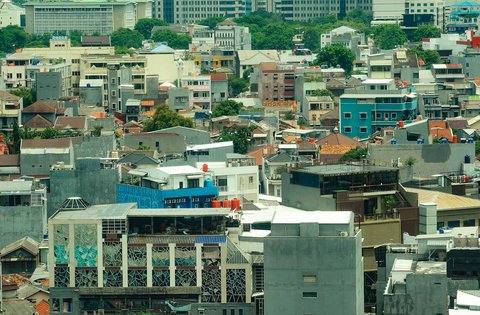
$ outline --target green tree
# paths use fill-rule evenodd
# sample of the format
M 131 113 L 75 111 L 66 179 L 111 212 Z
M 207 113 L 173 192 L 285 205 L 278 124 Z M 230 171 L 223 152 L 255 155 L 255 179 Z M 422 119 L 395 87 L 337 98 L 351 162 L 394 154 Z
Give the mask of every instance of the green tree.
M 249 147 L 252 136 L 252 132 L 254 128 L 253 126 L 243 126 L 236 125 L 229 127 L 224 127 L 224 128 L 217 141 L 218 142 L 229 141 L 233 141 L 234 147 L 234 153 L 244 154 L 248 152 Z
M 314 64 L 319 65 L 327 65 L 333 67 L 339 66 L 344 69 L 347 74 L 351 74 L 353 67 L 353 61 L 355 60 L 355 56 L 352 51 L 348 48 L 341 44 L 333 44 L 325 47 L 320 50 L 314 63 Z
M 227 116 L 231 116 L 238 115 L 240 111 L 243 107 L 243 104 L 232 100 L 225 100 L 227 101 L 223 101 L 214 108 L 212 115 L 212 117 Z
M 111 41 L 113 46 L 117 47 L 136 48 L 140 48 L 144 39 L 143 35 L 137 31 L 126 28 L 121 28 L 111 34 Z
M 318 89 L 312 92 L 314 93 L 311 93 L 315 96 L 328 96 L 332 98 L 333 101 L 335 98 L 335 96 L 332 91 L 331 91 L 327 89 Z
M 23 98 L 23 108 L 27 107 L 35 102 L 36 102 L 36 90 L 32 88 L 26 88 L 22 87 L 22 88 L 15 89 L 8 91 L 12 94 Z
M 321 34 L 318 28 L 312 27 L 308 27 L 304 32 L 304 40 L 303 40 L 305 47 L 313 51 L 319 50 L 320 46 L 320 40 Z
M 293 111 L 289 111 L 285 113 L 283 118 L 286 120 L 293 120 L 295 119 L 295 115 Z
M 144 144 L 140 144 L 138 148 L 137 149 L 137 150 L 146 151 L 150 150 L 151 149 L 150 146 Z
M 29 128 L 31 127 L 25 126 L 18 131 L 20 131 L 20 135 L 21 139 L 33 139 L 40 135 L 38 133 L 36 130 Z
M 25 47 L 38 48 L 47 48 L 49 47 L 51 35 L 49 34 L 35 35 L 37 34 L 29 34 L 26 42 Z
M 12 154 L 17 154 L 20 152 L 21 140 L 21 134 L 19 126 L 17 122 L 17 120 L 15 120 L 13 125 L 12 140 L 12 151 L 10 147 L 9 149 Z
M 83 35 L 84 34 L 80 31 L 78 30 L 74 30 L 69 32 L 69 36 L 71 43 L 72 46 L 77 47 L 81 46 L 81 38 Z
M 152 35 L 152 39 L 156 42 L 166 42 L 169 47 L 176 49 L 187 49 L 189 48 L 189 44 L 192 42 L 192 38 L 190 36 L 181 34 L 179 35 L 173 31 L 169 30 L 158 30 Z
M 405 165 L 409 166 L 410 167 L 415 166 L 413 165 L 417 162 L 416 158 L 415 158 L 411 156 L 409 157 L 405 160 Z
M 115 47 L 115 54 L 120 55 L 132 55 L 134 52 L 134 50 L 130 48 L 124 47 L 117 47 L 119 46 Z
M 209 17 L 207 18 L 202 20 L 197 23 L 201 25 L 208 26 L 209 28 L 210 29 L 215 29 L 218 23 L 222 22 L 227 18 L 223 17 Z
M 432 64 L 437 64 L 442 63 L 442 61 L 440 55 L 437 51 L 431 50 L 423 50 L 423 48 L 419 45 L 407 49 L 407 53 L 410 54 L 416 54 L 418 59 L 424 61 L 427 68 L 430 68 Z
M 424 38 L 440 38 L 442 33 L 441 29 L 433 25 L 426 24 L 422 24 L 413 32 L 413 36 L 412 40 L 415 41 L 420 41 Z
M 367 11 L 357 8 L 356 9 L 350 10 L 346 16 L 346 20 L 348 21 L 365 24 L 366 26 L 370 25 L 370 24 L 373 19 L 373 12 L 371 11 Z
M 342 162 L 346 162 L 359 161 L 366 157 L 366 156 L 368 152 L 368 148 L 364 147 L 362 148 L 353 149 L 344 154 L 340 160 Z
M 378 44 L 380 48 L 386 50 L 393 49 L 397 46 L 402 45 L 407 41 L 407 37 L 406 33 L 402 30 L 400 26 L 395 24 L 387 24 L 385 25 L 381 25 L 369 28 L 369 32 L 372 34 L 375 41 Z
M 0 29 L 0 50 L 6 52 L 14 52 L 17 48 L 21 48 L 25 47 L 26 43 L 27 43 L 28 35 L 23 28 L 15 25 L 9 25 Z
M 242 78 L 246 81 L 248 82 L 250 80 L 251 70 L 249 67 L 248 69 L 244 70 L 243 73 Z
M 475 153 L 476 155 L 480 154 L 480 141 L 475 141 Z
M 59 131 L 56 129 L 52 127 L 48 127 L 46 128 L 40 132 L 40 138 L 45 139 L 51 139 L 56 137 L 59 135 Z
M 241 78 L 237 78 L 231 75 L 232 76 L 228 76 L 228 81 L 229 95 L 233 97 L 237 96 L 241 93 L 247 91 L 249 88 L 249 83 L 248 81 Z
M 144 131 L 153 131 L 176 126 L 182 126 L 191 128 L 193 127 L 193 123 L 191 119 L 183 117 L 173 110 L 169 109 L 169 107 L 165 104 L 161 104 L 156 110 L 153 116 L 144 122 Z
M 291 24 L 286 23 L 276 23 L 270 24 L 264 27 L 262 31 L 265 37 L 258 43 L 256 43 L 260 46 L 254 49 L 266 49 L 283 50 L 287 50 L 292 48 L 292 39 L 295 34 L 295 31 Z
M 147 39 L 151 38 L 151 32 L 154 26 L 166 26 L 169 24 L 165 21 L 160 19 L 152 18 L 144 18 L 142 19 L 141 19 L 135 24 L 134 29 L 144 36 L 144 38 Z

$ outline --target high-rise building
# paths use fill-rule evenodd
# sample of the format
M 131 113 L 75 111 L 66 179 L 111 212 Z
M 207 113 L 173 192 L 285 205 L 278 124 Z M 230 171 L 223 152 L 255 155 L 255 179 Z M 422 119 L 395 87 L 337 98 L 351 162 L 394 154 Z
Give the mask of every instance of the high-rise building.
M 77 1 L 55 1 L 29 2 L 25 4 L 26 24 L 26 32 L 34 34 L 53 34 L 60 32 L 80 31 L 84 34 L 90 35 L 96 33 L 103 35 L 108 35 L 120 28 L 127 28 L 132 29 L 138 20 L 142 18 L 150 18 L 152 15 L 152 6 L 150 0 L 129 1 L 130 0 L 110 1 L 105 2 L 96 0 L 87 2 Z
M 230 17 L 234 18 L 242 16 L 246 13 L 245 0 L 196 0 L 192 1 L 184 0 L 154 0 L 153 5 L 153 16 L 157 18 L 165 20 L 169 23 L 180 24 L 191 24 L 210 17 Z

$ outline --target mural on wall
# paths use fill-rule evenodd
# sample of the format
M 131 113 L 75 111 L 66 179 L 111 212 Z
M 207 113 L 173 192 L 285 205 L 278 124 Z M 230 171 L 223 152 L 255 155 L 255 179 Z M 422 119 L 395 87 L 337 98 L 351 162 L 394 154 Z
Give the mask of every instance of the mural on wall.
M 98 276 L 97 269 L 82 269 L 76 268 L 75 273 L 75 286 L 78 287 L 98 287 Z
M 129 246 L 128 249 L 128 266 L 131 267 L 146 267 L 146 257 L 147 255 L 145 246 Z
M 221 302 L 221 273 L 220 269 L 203 269 L 202 272 L 202 293 L 201 297 L 203 302 Z
M 243 269 L 227 269 L 227 302 L 236 302 L 245 303 L 246 299 L 245 270 Z
M 69 264 L 70 252 L 69 225 L 67 224 L 55 224 L 54 227 L 54 248 L 55 264 Z
M 169 247 L 163 247 L 155 246 L 153 247 L 152 248 L 152 265 L 155 267 L 167 267 L 170 265 L 169 252 Z
M 187 270 L 175 270 L 175 285 L 178 286 L 196 286 L 196 270 L 194 269 L 189 269 Z
M 196 264 L 196 248 L 192 246 L 180 246 L 175 248 L 175 265 L 178 266 L 195 266 Z
M 104 242 L 103 247 L 103 252 L 104 266 L 118 267 L 122 266 L 122 243 L 120 242 Z
M 96 267 L 97 265 L 98 252 L 97 241 L 97 224 L 76 224 L 74 227 L 75 253 L 76 267 Z
M 170 271 L 168 270 L 153 270 L 152 277 L 152 282 L 153 286 L 170 286 Z
M 104 287 L 122 287 L 123 283 L 123 281 L 122 270 L 118 269 L 108 269 L 104 271 L 103 276 Z
M 128 270 L 128 286 L 137 287 L 146 287 L 147 285 L 147 273 L 146 269 L 136 269 L 132 270 Z
M 70 282 L 70 274 L 69 267 L 65 266 L 66 267 L 55 267 L 54 271 L 55 287 L 68 287 Z

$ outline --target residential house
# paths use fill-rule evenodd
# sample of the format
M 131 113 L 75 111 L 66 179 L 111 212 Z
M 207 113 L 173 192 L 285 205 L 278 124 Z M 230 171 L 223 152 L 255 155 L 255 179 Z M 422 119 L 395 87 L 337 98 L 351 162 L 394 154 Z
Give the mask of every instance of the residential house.
M 275 50 L 237 50 L 237 77 L 243 77 L 244 72 L 248 69 L 251 73 L 261 62 L 278 62 L 280 61 L 278 52 Z
M 399 120 L 406 121 L 415 119 L 417 114 L 417 95 L 407 88 L 397 88 L 393 79 L 368 79 L 363 82 L 363 86 L 347 92 L 340 97 L 340 132 L 350 137 L 354 137 L 365 138 L 374 132 L 388 126 L 396 126 Z
M 195 145 L 206 144 L 210 142 L 210 133 L 206 131 L 180 126 L 166 128 L 152 132 L 155 133 L 173 133 L 184 136 L 186 141 L 187 145 Z
M 39 240 L 27 236 L 7 245 L 0 250 L 0 261 L 2 264 L 2 274 L 25 274 L 30 275 L 33 273 L 39 262 Z
M 346 153 L 359 147 L 360 143 L 357 141 L 340 133 L 334 132 L 327 136 L 317 140 L 316 142 L 320 147 L 320 162 L 323 164 L 337 164 L 343 156 Z
M 0 91 L 0 116 L 1 124 L 0 131 L 7 134 L 13 131 L 13 126 L 15 122 L 19 125 L 21 125 L 21 115 L 23 108 L 23 100 L 22 98 L 4 91 Z
M 39 128 L 53 127 L 56 120 L 58 116 L 64 116 L 66 111 L 65 105 L 61 102 L 57 101 L 45 101 L 39 100 L 27 107 L 22 110 L 22 124 L 31 128 Z
M 75 131 L 78 132 L 86 132 L 88 129 L 88 121 L 86 116 L 67 117 L 63 116 L 60 116 L 56 118 L 53 128 L 64 131 L 69 130 Z
M 212 103 L 219 103 L 223 101 L 225 101 L 229 98 L 228 87 L 228 78 L 226 74 L 224 73 L 218 73 L 216 74 L 210 74 L 211 80 L 211 99 Z
M 19 159 L 20 155 L 18 154 L 0 154 L 0 177 L 2 180 L 9 179 L 9 177 L 19 175 L 20 173 L 20 161 Z
M 321 126 L 321 120 L 322 116 L 323 116 L 329 112 L 334 109 L 335 105 L 333 101 L 330 96 L 306 96 L 303 101 L 301 111 L 303 115 L 307 120 L 309 125 L 312 127 L 317 127 Z
M 180 134 L 172 133 L 150 132 L 141 132 L 137 133 L 129 133 L 125 135 L 124 140 L 125 146 L 129 148 L 136 149 L 140 146 L 145 146 L 163 153 L 168 154 L 179 154 L 183 155 L 186 149 L 187 145 L 185 141 L 185 136 Z
M 345 26 L 341 26 L 332 30 L 321 35 L 321 48 L 325 47 L 332 44 L 340 44 L 352 50 L 352 51 L 356 56 L 357 60 L 360 56 L 360 51 L 358 47 L 360 45 L 365 45 L 365 35 L 357 30 L 353 28 Z
M 22 175 L 40 176 L 41 175 L 48 177 L 48 175 L 52 166 L 58 163 L 63 163 L 67 165 L 72 165 L 74 160 L 73 144 L 70 138 L 57 138 L 53 139 L 43 139 L 39 140 L 35 139 L 22 139 L 20 150 L 20 169 Z
M 181 78 L 182 87 L 191 91 L 192 91 L 192 98 L 190 98 L 190 107 L 200 110 L 211 110 L 212 100 L 211 91 L 212 85 L 211 76 L 202 75 L 200 76 L 185 76 Z

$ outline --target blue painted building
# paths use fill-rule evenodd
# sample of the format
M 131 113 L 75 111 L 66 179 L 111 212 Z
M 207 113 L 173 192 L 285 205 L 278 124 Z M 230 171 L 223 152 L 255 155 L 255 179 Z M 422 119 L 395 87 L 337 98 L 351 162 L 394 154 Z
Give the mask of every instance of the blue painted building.
M 117 203 L 129 203 L 136 202 L 139 208 L 198 208 L 211 207 L 211 201 L 218 198 L 219 187 L 211 187 L 191 188 L 168 190 L 161 190 L 124 184 L 117 184 Z
M 394 79 L 370 79 L 364 81 L 362 87 L 347 92 L 340 97 L 340 132 L 350 137 L 366 138 L 373 133 L 386 127 L 395 127 L 400 120 L 407 122 L 415 119 L 418 112 L 418 98 L 413 88 L 397 88 Z
M 211 207 L 212 200 L 218 198 L 219 188 L 214 186 L 212 178 L 207 178 L 205 172 L 188 165 L 183 166 L 161 167 L 154 168 L 136 169 L 129 172 L 129 174 L 137 179 L 133 181 L 139 185 L 117 184 L 117 203 L 129 203 L 136 202 L 139 208 L 196 208 Z

